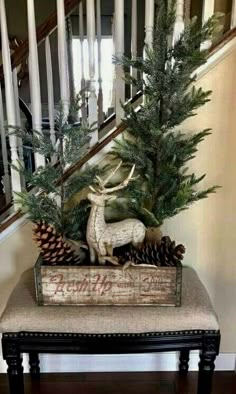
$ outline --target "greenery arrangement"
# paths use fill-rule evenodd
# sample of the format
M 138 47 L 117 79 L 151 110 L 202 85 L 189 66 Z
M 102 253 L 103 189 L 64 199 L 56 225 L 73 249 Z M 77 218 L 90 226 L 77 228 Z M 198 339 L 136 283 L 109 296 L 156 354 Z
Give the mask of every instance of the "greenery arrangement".
M 78 98 L 76 98 L 76 102 L 72 102 L 68 117 L 65 117 L 62 105 L 60 107 L 55 123 L 55 134 L 56 144 L 51 141 L 49 131 L 44 130 L 43 134 L 33 130 L 30 135 L 25 129 L 16 129 L 12 131 L 22 138 L 23 142 L 23 146 L 31 146 L 33 151 L 46 157 L 46 163 L 45 167 L 40 167 L 33 173 L 27 170 L 22 166 L 15 168 L 24 175 L 28 189 L 33 187 L 33 193 L 26 190 L 20 193 L 16 193 L 17 197 L 16 201 L 20 206 L 23 211 L 27 213 L 30 220 L 35 223 L 43 222 L 52 225 L 58 233 L 69 239 L 76 240 L 85 240 L 86 225 L 90 208 L 88 200 L 85 198 L 76 204 L 69 204 L 70 200 L 78 193 L 90 185 L 94 183 L 95 176 L 100 174 L 102 170 L 95 166 L 84 166 L 83 171 L 79 170 L 67 179 L 63 180 L 67 167 L 74 164 L 83 157 L 89 148 L 90 134 L 93 130 L 93 125 L 92 127 L 74 122 L 75 118 L 74 114 L 78 109 Z
M 186 119 L 195 115 L 197 109 L 209 101 L 211 92 L 193 86 L 196 79 L 195 70 L 206 62 L 208 52 L 201 49 L 201 44 L 212 37 L 219 28 L 219 15 L 215 14 L 201 27 L 195 17 L 188 25 L 173 46 L 171 39 L 176 16 L 174 0 L 168 9 L 167 1 L 159 0 L 157 4 L 158 9 L 154 37 L 153 48 L 145 48 L 146 57 L 133 60 L 126 57 L 118 58 L 114 60 L 125 68 L 135 67 L 138 72 L 138 79 L 133 78 L 129 73 L 125 78 L 127 83 L 134 86 L 144 94 L 144 101 L 137 112 L 131 105 L 123 106 L 125 114 L 124 121 L 127 127 L 127 133 L 123 134 L 122 140 L 117 142 L 113 153 L 115 157 L 120 159 L 129 166 L 134 163 L 139 177 L 135 182 L 130 183 L 125 191 L 127 199 L 115 204 L 118 213 L 126 217 L 134 216 L 142 220 L 145 225 L 157 227 L 161 225 L 165 219 L 173 216 L 186 209 L 197 200 L 205 198 L 216 191 L 217 186 L 210 187 L 205 190 L 199 190 L 198 186 L 205 176 L 197 176 L 193 173 L 189 173 L 187 163 L 194 158 L 200 142 L 211 133 L 210 129 L 202 130 L 192 135 L 182 130 L 182 124 Z
M 121 160 L 127 171 L 135 171 L 135 177 L 128 176 L 129 182 L 123 181 L 123 187 L 111 187 L 111 176 L 107 177 L 107 193 L 116 189 L 119 198 L 114 202 L 109 203 L 112 219 L 137 218 L 147 227 L 156 228 L 162 225 L 163 221 L 186 209 L 193 203 L 216 191 L 217 185 L 199 191 L 198 186 L 206 175 L 197 176 L 188 170 L 187 163 L 194 158 L 200 142 L 211 133 L 210 129 L 201 130 L 193 134 L 182 131 L 182 122 L 196 114 L 197 109 L 209 101 L 211 92 L 195 87 L 195 70 L 207 61 L 207 51 L 201 49 L 201 44 L 211 38 L 218 29 L 219 15 L 214 15 L 201 27 L 195 18 L 188 25 L 173 46 L 172 41 L 173 29 L 175 21 L 175 0 L 167 7 L 167 1 L 157 0 L 158 11 L 155 27 L 153 47 L 145 49 L 145 57 L 134 60 L 125 57 L 115 60 L 125 68 L 136 67 L 138 74 L 138 79 L 126 74 L 126 82 L 136 86 L 143 94 L 144 100 L 137 111 L 130 105 L 124 105 L 126 130 L 121 140 L 117 142 L 112 152 L 113 158 Z M 64 177 L 68 166 L 74 164 L 85 155 L 88 148 L 92 127 L 75 122 L 79 106 L 79 96 L 71 104 L 69 115 L 65 117 L 62 106 L 55 122 L 55 131 L 56 143 L 52 143 L 49 132 L 40 133 L 33 130 L 31 134 L 19 128 L 13 131 L 23 138 L 23 143 L 31 146 L 33 151 L 46 157 L 46 165 L 37 169 L 33 174 L 20 167 L 19 171 L 23 172 L 28 186 L 34 187 L 32 192 L 25 191 L 18 194 L 18 202 L 28 215 L 29 219 L 36 224 L 34 237 L 43 251 L 45 258 L 57 264 L 60 255 L 61 262 L 72 261 L 74 257 L 73 252 L 65 240 L 84 241 L 86 237 L 86 229 L 91 206 L 98 201 L 104 209 L 105 201 L 112 200 L 104 197 L 106 181 L 100 177 L 106 171 L 106 167 L 88 166 L 76 172 L 69 178 Z M 123 257 L 131 256 L 131 261 L 142 263 L 146 261 L 167 265 L 174 265 L 176 261 L 182 259 L 185 249 L 183 245 L 177 245 L 167 237 L 160 237 L 159 244 L 155 239 L 154 245 L 144 245 L 142 249 L 125 251 Z M 69 203 L 74 196 L 85 190 L 83 197 L 76 205 Z M 89 185 L 93 193 L 88 201 L 87 194 Z M 105 244 L 107 251 L 111 245 L 113 250 L 113 244 Z M 104 217 L 99 223 L 106 224 Z M 100 244 L 95 237 L 92 242 Z M 96 226 L 93 220 L 91 227 Z M 100 193 L 97 187 L 100 183 Z

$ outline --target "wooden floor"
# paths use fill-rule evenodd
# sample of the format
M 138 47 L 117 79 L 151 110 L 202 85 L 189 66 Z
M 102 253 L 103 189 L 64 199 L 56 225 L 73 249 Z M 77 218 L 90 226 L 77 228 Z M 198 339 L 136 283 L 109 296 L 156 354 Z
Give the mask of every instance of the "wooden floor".
M 65 374 L 42 374 L 40 382 L 31 382 L 28 375 L 25 375 L 25 394 L 108 394 L 195 394 L 197 386 L 197 373 L 193 372 L 189 373 L 187 378 L 179 377 L 177 373 L 172 373 L 97 373 Z M 217 372 L 214 376 L 214 381 L 213 394 L 236 394 L 236 374 L 232 372 Z M 0 394 L 8 394 L 7 379 L 6 375 L 0 375 Z

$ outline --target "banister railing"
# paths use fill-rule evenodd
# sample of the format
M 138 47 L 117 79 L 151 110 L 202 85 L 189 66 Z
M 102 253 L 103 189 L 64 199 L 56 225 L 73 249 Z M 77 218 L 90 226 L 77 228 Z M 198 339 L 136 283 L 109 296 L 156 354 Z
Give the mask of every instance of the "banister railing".
M 57 26 L 57 12 L 53 12 L 47 19 L 47 20 L 38 26 L 36 31 L 37 39 L 37 43 L 39 44 L 46 39 L 46 37 L 54 31 Z M 24 60 L 28 58 L 29 50 L 29 43 L 27 39 L 15 50 L 13 56 L 12 54 L 11 58 L 12 70 L 25 61 Z M 65 0 L 65 15 L 67 16 L 73 11 L 80 1 L 81 0 Z M 0 81 L 4 80 L 4 74 L 2 64 L 0 67 Z
M 120 101 L 124 102 L 133 97 L 137 98 L 137 91 L 125 85 L 123 68 L 119 65 L 114 65 L 114 83 L 109 92 L 112 101 L 111 106 L 115 113 L 109 117 L 112 110 L 108 111 L 106 100 L 107 94 L 105 81 L 106 77 L 103 68 L 108 55 L 103 48 L 103 40 L 110 36 L 114 44 L 113 53 L 117 56 L 128 54 L 134 59 L 141 54 L 145 55 L 145 45 L 151 47 L 153 39 L 153 33 L 155 25 L 155 0 L 146 0 L 142 2 L 132 0 L 128 8 L 126 0 L 113 0 L 109 1 L 110 13 L 110 21 L 104 29 L 103 0 L 56 0 L 57 10 L 36 29 L 34 9 L 34 0 L 27 0 L 28 24 L 29 39 L 20 46 L 10 58 L 10 54 L 5 9 L 6 0 L 0 0 L 1 39 L 2 43 L 4 70 L 0 67 L 0 82 L 5 81 L 5 94 L 2 101 L 0 91 L 0 119 L 2 160 L 3 164 L 0 179 L 4 187 L 6 205 L 12 200 L 12 191 L 21 191 L 24 186 L 24 181 L 14 169 L 9 170 L 8 162 L 9 158 L 16 166 L 19 159 L 24 166 L 24 153 L 21 140 L 13 135 L 7 139 L 4 125 L 19 126 L 22 121 L 19 116 L 20 110 L 16 68 L 24 60 L 28 60 L 29 66 L 30 92 L 30 100 L 29 104 L 32 115 L 32 127 L 43 133 L 45 123 L 42 119 L 42 77 L 39 63 L 44 63 L 47 94 L 46 103 L 48 110 L 47 128 L 50 132 L 51 140 L 56 144 L 56 139 L 54 127 L 55 113 L 58 103 L 62 101 L 65 113 L 68 113 L 70 97 L 74 95 L 74 88 L 72 82 L 78 71 L 80 77 L 79 84 L 75 93 L 82 89 L 82 107 L 78 114 L 78 120 L 82 122 L 97 123 L 98 127 L 93 134 L 89 153 L 78 163 L 66 172 L 65 177 L 70 176 L 75 170 L 100 151 L 124 130 L 124 125 L 120 124 L 123 114 L 123 110 Z M 192 15 L 190 0 L 176 0 L 176 22 L 174 28 L 173 43 L 177 40 L 187 22 Z M 77 39 L 80 56 L 76 60 L 73 52 L 68 55 L 68 49 L 67 26 L 72 26 L 72 41 L 75 23 L 77 27 Z M 203 22 L 215 12 L 215 0 L 203 0 L 202 18 Z M 236 0 L 232 2 L 231 24 L 232 30 L 225 35 L 225 39 L 229 39 L 236 34 Z M 34 157 L 36 168 L 46 162 L 44 157 L 38 155 Z M 38 59 L 38 46 L 44 41 L 45 46 L 43 51 L 44 59 Z M 58 48 L 52 47 L 52 33 L 57 35 Z M 66 22 L 66 18 L 73 12 L 73 23 Z M 7 119 L 3 119 L 5 102 L 7 111 Z M 136 69 L 130 69 L 130 74 L 135 77 Z M 59 98 L 55 86 L 55 82 L 60 88 Z M 57 51 L 58 67 L 53 57 Z M 127 22 L 131 24 L 130 29 L 126 29 Z M 71 61 L 76 65 L 72 76 L 73 65 Z M 106 136 L 106 129 L 111 133 Z M 112 62 L 111 56 L 107 62 Z M 113 132 L 114 125 L 117 126 Z M 218 43 L 218 47 L 223 44 Z

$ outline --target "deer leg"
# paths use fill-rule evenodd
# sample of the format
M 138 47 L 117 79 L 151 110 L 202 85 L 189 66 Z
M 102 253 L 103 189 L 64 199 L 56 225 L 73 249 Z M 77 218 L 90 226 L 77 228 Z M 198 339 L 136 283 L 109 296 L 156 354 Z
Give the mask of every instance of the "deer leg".
M 106 261 L 105 257 L 99 254 L 98 255 L 98 260 L 100 265 L 105 265 Z
M 113 256 L 113 246 L 112 245 L 108 245 L 107 243 L 106 248 L 108 257 L 109 256 Z
M 96 259 L 96 255 L 95 251 L 93 247 L 89 246 L 90 260 L 91 263 L 95 263 Z

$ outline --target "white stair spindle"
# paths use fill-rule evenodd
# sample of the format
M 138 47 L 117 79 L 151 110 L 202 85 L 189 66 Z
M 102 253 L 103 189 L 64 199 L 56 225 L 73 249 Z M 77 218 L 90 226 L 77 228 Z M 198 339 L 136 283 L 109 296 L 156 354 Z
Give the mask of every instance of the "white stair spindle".
M 66 40 L 68 48 L 67 55 L 68 53 L 68 65 L 69 85 L 69 91 L 71 100 L 73 100 L 75 97 L 75 92 L 74 75 L 73 62 L 72 45 L 72 41 L 73 37 L 72 28 L 71 18 L 69 17 L 67 18 L 66 19 L 66 29 L 67 31 Z
M 122 57 L 124 54 L 124 0 L 115 0 L 115 53 L 116 57 Z M 117 126 L 121 121 L 123 117 L 124 113 L 122 108 L 120 102 L 125 102 L 125 83 L 123 79 L 124 75 L 123 67 L 120 65 L 116 65 L 115 68 L 116 75 L 115 86 L 115 104 L 116 122 Z
M 232 3 L 231 21 L 231 28 L 232 30 L 235 26 L 236 28 L 236 0 L 233 0 Z
M 7 122 L 9 126 L 16 126 L 15 100 L 14 95 L 12 74 L 10 54 L 8 35 L 6 15 L 5 4 L 4 0 L 0 0 L 0 17 L 1 29 L 2 51 L 2 59 L 4 75 L 5 89 L 6 104 L 7 116 Z M 17 139 L 17 135 L 10 135 L 9 140 L 10 144 L 11 156 L 11 162 L 14 166 L 18 166 L 19 157 L 18 154 Z M 21 184 L 21 178 L 19 172 L 12 167 L 11 168 L 11 176 L 12 190 L 19 193 L 22 189 Z
M 203 7 L 202 18 L 202 22 L 204 23 L 214 14 L 215 4 L 215 0 L 203 0 Z M 206 40 L 203 44 L 202 42 L 201 48 L 202 50 L 206 50 L 210 48 L 212 44 L 212 42 L 209 38 L 209 40 Z
M 184 21 L 185 25 L 190 23 L 191 18 L 191 4 L 192 0 L 185 0 L 184 3 Z
M 110 106 L 112 110 L 115 110 L 115 96 L 116 98 L 115 90 L 116 72 L 116 68 L 114 64 L 112 64 L 112 88 L 111 95 Z M 112 36 L 113 52 L 113 56 L 115 56 L 115 50 L 116 52 L 115 43 L 115 16 L 113 12 L 112 21 Z
M 20 110 L 19 103 L 19 98 L 18 81 L 17 70 L 15 67 L 13 70 L 13 85 L 15 100 L 16 121 L 17 126 L 19 127 L 23 126 L 21 124 Z M 19 159 L 22 167 L 24 167 L 24 158 L 23 147 L 22 138 L 20 137 L 17 138 L 18 145 Z M 21 183 L 25 188 L 25 180 L 23 174 L 21 174 Z
M 46 67 L 47 81 L 48 104 L 49 123 L 50 125 L 50 138 L 53 145 L 55 145 L 56 141 L 55 131 L 54 106 L 54 96 L 53 79 L 52 66 L 51 51 L 50 42 L 50 38 L 51 37 L 47 36 L 45 42 Z
M 101 0 L 97 0 L 96 3 L 97 9 L 96 7 L 97 27 L 97 35 L 98 55 L 98 86 L 99 84 L 98 93 L 98 121 L 99 125 L 103 122 L 104 118 L 103 111 L 103 94 L 102 85 L 101 64 L 101 43 L 102 39 L 101 26 Z
M 7 205 L 11 200 L 11 185 L 9 173 L 7 145 L 6 141 L 6 137 L 4 121 L 3 103 L 1 85 L 0 86 L 0 123 L 1 143 L 2 156 L 3 166 L 3 175 L 2 182 L 4 187 L 5 199 Z
M 69 81 L 68 66 L 68 58 L 66 38 L 66 28 L 65 11 L 64 0 L 57 0 L 57 8 L 58 30 L 58 53 L 59 67 L 60 85 L 60 89 L 61 101 L 62 101 L 65 118 L 68 116 L 70 103 Z
M 151 47 L 152 47 L 153 39 L 154 20 L 154 0 L 146 0 L 145 5 L 145 44 L 148 48 Z
M 85 123 L 87 119 L 86 102 L 85 92 L 86 86 L 85 82 L 84 65 L 85 60 L 84 55 L 84 27 L 83 8 L 83 4 L 82 0 L 79 4 L 79 28 L 80 48 L 80 58 L 81 78 L 81 85 L 80 85 L 82 100 L 82 109 L 81 107 L 82 122 Z
M 90 93 L 88 102 L 88 106 L 89 114 L 88 113 L 89 120 L 89 124 L 91 125 L 98 122 L 97 105 L 96 89 L 95 70 L 95 7 L 94 0 L 87 0 L 87 31 L 88 46 L 89 60 L 89 67 L 90 89 Z M 98 141 L 98 131 L 96 126 L 96 130 L 92 133 L 92 137 L 90 141 L 90 146 L 95 145 Z
M 30 81 L 30 86 L 31 106 L 33 125 L 33 129 L 38 132 L 42 132 L 42 118 L 41 99 L 40 80 L 39 71 L 38 52 L 36 32 L 35 12 L 34 5 L 34 0 L 27 0 L 28 24 L 28 29 L 29 51 L 29 61 L 30 65 L 29 69 L 30 71 L 29 75 Z M 36 152 L 35 157 L 35 164 L 36 168 L 40 167 L 45 165 L 45 158 Z
M 184 0 L 177 0 L 176 3 L 176 18 L 174 26 L 173 37 L 173 46 L 179 38 L 182 33 L 184 29 Z
M 137 0 L 132 0 L 132 4 L 131 21 L 131 48 L 132 60 L 135 60 L 137 57 Z M 131 96 L 133 97 L 136 95 L 137 91 L 137 90 L 136 86 L 132 85 L 131 86 Z M 131 72 L 131 76 L 136 79 L 137 77 L 137 69 L 133 67 L 132 66 Z

